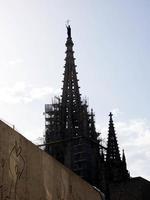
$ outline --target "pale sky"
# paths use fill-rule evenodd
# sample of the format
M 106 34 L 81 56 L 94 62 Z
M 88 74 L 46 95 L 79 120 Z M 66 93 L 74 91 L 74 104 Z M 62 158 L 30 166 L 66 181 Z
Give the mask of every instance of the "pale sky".
M 44 130 L 44 103 L 50 103 L 53 96 L 61 93 L 60 89 L 62 86 L 65 53 L 66 31 L 65 22 L 70 18 L 72 30 L 72 35 L 76 60 L 81 95 L 88 98 L 90 108 L 94 109 L 96 117 L 97 130 L 102 133 L 102 137 L 107 138 L 108 126 L 109 119 L 108 115 L 111 110 L 114 114 L 114 120 L 117 136 L 119 141 L 120 151 L 124 148 L 126 153 L 128 166 L 131 176 L 142 176 L 150 180 L 150 111 L 149 107 L 150 101 L 150 58 L 149 54 L 150 50 L 150 0 L 144 0 L 75 0 L 0 0 L 0 65 L 1 69 L 0 78 L 0 118 L 15 126 L 18 131 L 33 142 L 38 138 L 43 136 Z

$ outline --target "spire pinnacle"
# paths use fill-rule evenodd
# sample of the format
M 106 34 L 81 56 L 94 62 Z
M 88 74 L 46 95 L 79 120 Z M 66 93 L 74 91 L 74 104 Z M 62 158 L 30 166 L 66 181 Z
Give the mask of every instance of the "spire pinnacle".
M 70 22 L 68 19 L 66 25 L 68 38 L 71 38 L 71 27 L 69 22 Z
M 111 112 L 110 112 L 109 117 L 110 115 L 111 120 L 113 115 Z

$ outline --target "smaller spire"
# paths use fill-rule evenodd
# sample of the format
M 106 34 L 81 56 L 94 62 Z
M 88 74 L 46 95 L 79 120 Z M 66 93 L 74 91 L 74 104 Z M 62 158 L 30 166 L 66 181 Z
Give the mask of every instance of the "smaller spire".
M 108 168 L 109 177 L 110 181 L 119 181 L 124 180 L 130 177 L 127 170 L 126 161 L 124 150 L 123 149 L 122 158 L 121 160 L 118 144 L 117 139 L 113 122 L 112 116 L 113 116 L 111 112 L 110 111 L 109 118 L 110 116 L 109 127 L 108 140 L 107 145 L 106 162 L 106 164 Z
M 94 138 L 97 139 L 98 135 L 96 131 L 95 126 L 94 113 L 92 108 L 91 111 L 91 132 Z
M 126 159 L 124 151 L 124 148 L 122 151 L 122 160 L 125 164 L 126 163 Z
M 130 175 L 127 169 L 127 167 L 126 158 L 125 153 L 123 148 L 122 155 L 122 171 L 123 179 L 127 179 L 130 178 Z
M 108 135 L 107 150 L 107 155 L 106 157 L 107 161 L 110 160 L 108 161 L 113 160 L 119 161 L 121 160 L 120 157 L 119 149 L 117 141 L 117 139 L 114 127 L 113 121 L 112 117 L 113 115 L 110 111 L 109 118 L 110 116 L 109 127 Z
M 123 148 L 122 153 L 122 162 L 125 170 L 127 170 L 126 158 L 125 153 Z

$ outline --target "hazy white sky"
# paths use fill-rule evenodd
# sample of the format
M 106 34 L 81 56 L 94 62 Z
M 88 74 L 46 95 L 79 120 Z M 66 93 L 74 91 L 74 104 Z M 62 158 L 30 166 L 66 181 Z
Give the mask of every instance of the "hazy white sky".
M 114 121 L 121 151 L 124 147 L 126 153 L 128 164 L 128 168 L 132 176 L 141 176 L 150 179 L 150 173 L 149 169 L 150 161 L 150 111 L 149 107 L 150 97 L 150 70 L 149 66 L 150 62 L 150 0 L 109 0 L 105 1 L 101 0 L 29 0 L 0 0 L 0 65 L 1 69 L 0 78 L 0 118 L 12 124 L 25 136 L 33 141 L 37 138 L 42 136 L 44 131 L 44 103 L 50 103 L 53 96 L 60 93 L 60 89 L 62 84 L 64 65 L 66 33 L 65 23 L 67 19 L 71 19 L 72 35 L 75 46 L 74 46 L 78 75 L 82 95 L 88 97 L 90 107 L 93 107 L 96 117 L 96 122 L 98 130 L 102 132 L 102 136 L 106 137 L 108 126 L 108 115 L 110 111 L 114 112 Z

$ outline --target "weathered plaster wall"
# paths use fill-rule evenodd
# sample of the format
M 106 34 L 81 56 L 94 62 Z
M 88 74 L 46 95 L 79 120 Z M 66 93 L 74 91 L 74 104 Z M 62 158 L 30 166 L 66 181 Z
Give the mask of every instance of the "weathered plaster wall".
M 0 200 L 101 200 L 100 194 L 84 181 L 82 179 L 66 168 L 50 156 L 45 153 L 17 132 L 1 121 L 0 122 Z

